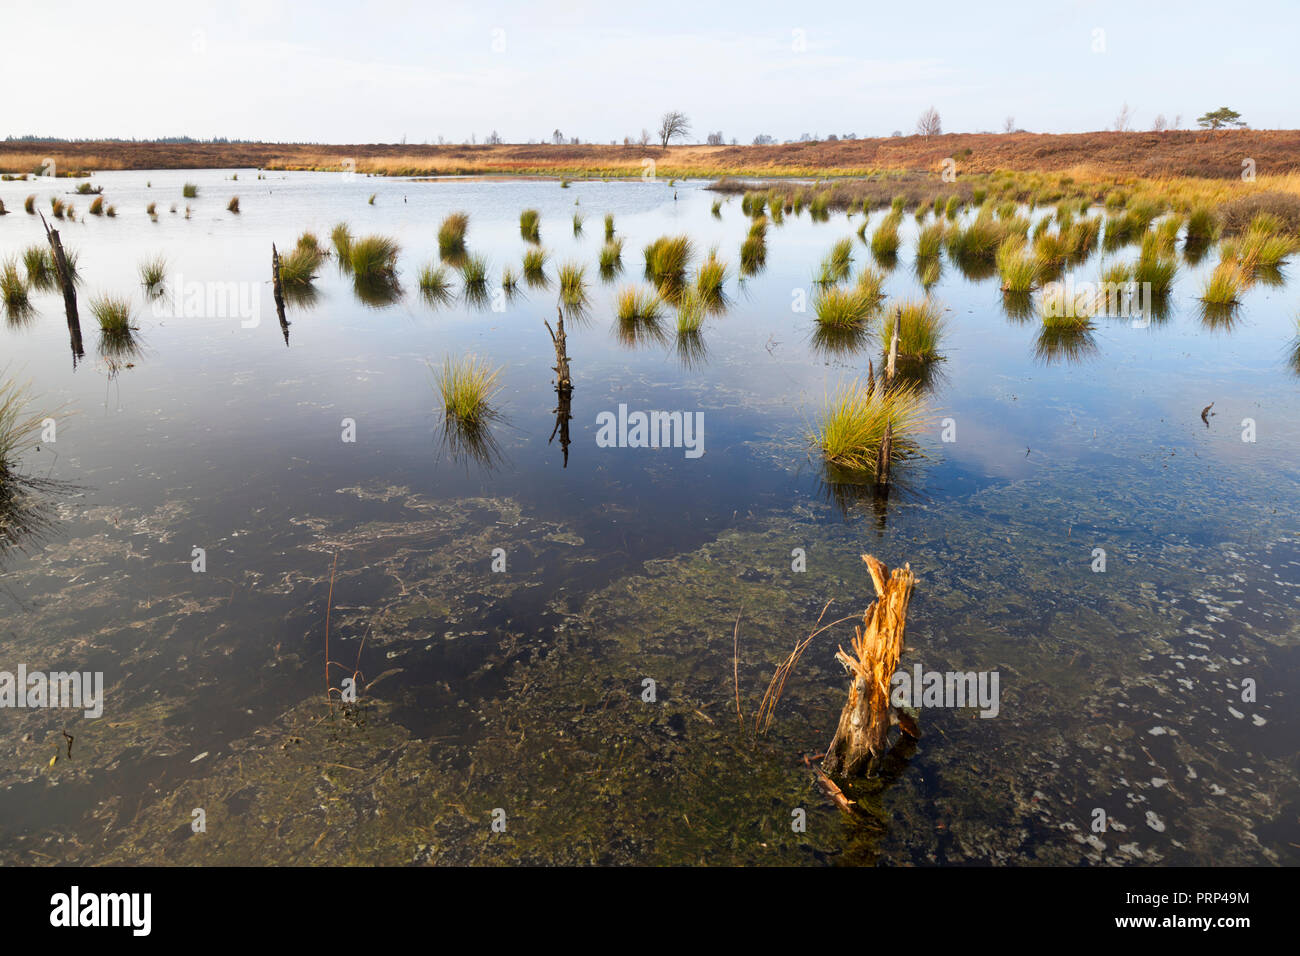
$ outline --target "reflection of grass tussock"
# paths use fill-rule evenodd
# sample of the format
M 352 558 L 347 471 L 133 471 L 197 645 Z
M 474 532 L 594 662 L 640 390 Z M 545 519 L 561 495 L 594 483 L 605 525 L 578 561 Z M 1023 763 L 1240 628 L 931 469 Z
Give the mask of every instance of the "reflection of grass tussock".
M 891 460 L 899 460 L 914 454 L 916 447 L 916 434 L 924 421 L 925 401 L 915 386 L 901 385 L 886 391 L 880 388 L 870 390 L 857 382 L 841 385 L 829 399 L 820 419 L 809 434 L 809 438 L 827 463 L 850 473 L 874 474 L 887 425 L 892 424 L 892 441 Z
M 1035 342 L 1035 356 L 1041 362 L 1049 365 L 1059 362 L 1074 363 L 1082 361 L 1097 353 L 1098 349 L 1091 324 L 1071 326 L 1059 326 L 1045 324 L 1039 333 Z

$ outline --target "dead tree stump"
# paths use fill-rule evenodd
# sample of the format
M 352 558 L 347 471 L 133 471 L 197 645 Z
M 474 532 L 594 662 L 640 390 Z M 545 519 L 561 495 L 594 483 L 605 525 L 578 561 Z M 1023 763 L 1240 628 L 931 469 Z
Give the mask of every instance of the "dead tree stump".
M 852 655 L 839 648 L 836 657 L 850 675 L 849 697 L 842 711 L 834 738 L 828 749 L 822 765 L 824 772 L 849 776 L 862 771 L 871 759 L 885 755 L 889 726 L 897 721 L 890 704 L 890 684 L 903 650 L 906 616 L 915 581 L 909 565 L 893 571 L 873 556 L 863 555 L 875 587 L 877 598 L 867 609 L 851 643 Z
M 562 311 L 557 306 L 557 327 L 554 331 L 544 319 L 544 323 L 552 339 L 556 354 L 556 382 L 557 402 L 555 425 L 548 444 L 559 434 L 564 463 L 563 467 L 567 468 L 568 451 L 570 443 L 569 423 L 572 417 L 571 412 L 572 383 L 567 352 L 566 336 Z

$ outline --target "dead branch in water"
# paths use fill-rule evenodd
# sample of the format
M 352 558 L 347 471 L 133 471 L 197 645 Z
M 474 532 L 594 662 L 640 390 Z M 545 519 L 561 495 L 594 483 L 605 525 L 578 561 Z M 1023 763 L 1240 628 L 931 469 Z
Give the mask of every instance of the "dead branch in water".
M 840 647 L 835 656 L 850 675 L 849 698 L 842 711 L 837 729 L 822 766 L 827 773 L 851 775 L 863 769 L 869 761 L 885 753 L 889 726 L 898 720 L 891 707 L 889 696 L 890 684 L 903 650 L 906 616 L 916 579 L 908 565 L 891 572 L 885 564 L 872 556 L 863 555 L 878 597 L 867 609 L 850 645 L 852 655 Z
M 803 653 L 815 637 L 834 626 L 852 620 L 851 616 L 832 622 L 821 627 L 817 627 L 805 638 L 797 643 L 794 649 L 776 669 L 770 681 L 755 719 L 754 734 L 766 734 L 772 723 L 775 709 L 781 697 L 787 680 Z M 815 624 L 820 624 L 832 602 L 828 600 Z

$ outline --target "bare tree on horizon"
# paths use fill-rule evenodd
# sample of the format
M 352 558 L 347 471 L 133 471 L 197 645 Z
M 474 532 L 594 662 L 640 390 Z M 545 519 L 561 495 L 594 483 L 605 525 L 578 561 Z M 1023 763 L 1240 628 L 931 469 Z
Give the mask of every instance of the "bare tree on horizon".
M 661 146 L 666 149 L 672 139 L 682 137 L 689 133 L 691 128 L 689 119 L 685 114 L 679 111 L 669 111 L 662 117 L 658 132 Z

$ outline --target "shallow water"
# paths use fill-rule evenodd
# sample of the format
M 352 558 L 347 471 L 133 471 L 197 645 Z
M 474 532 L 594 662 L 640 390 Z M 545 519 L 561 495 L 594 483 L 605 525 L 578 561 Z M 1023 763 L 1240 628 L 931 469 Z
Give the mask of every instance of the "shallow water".
M 1007 316 L 995 278 L 970 282 L 949 262 L 933 292 L 950 310 L 921 458 L 900 468 L 901 488 L 884 504 L 827 485 L 803 438 L 826 393 L 879 358 L 879 347 L 829 355 L 814 344 L 812 314 L 791 309 L 835 239 L 854 237 L 855 270 L 871 260 L 854 216 L 770 226 L 766 269 L 737 282 L 738 247 L 748 225 L 736 196 L 714 218 L 704 183 L 396 180 L 248 170 L 97 174 L 119 216 L 60 224 L 63 243 L 79 251 L 84 359 L 74 363 L 59 296 L 39 293 L 33 322 L 0 330 L 8 376 L 31 380 L 38 405 L 57 416 L 57 440 L 26 457 L 27 470 L 69 484 L 48 496 L 54 528 L 0 569 L 0 670 L 103 670 L 108 693 L 100 720 L 61 710 L 5 710 L 0 853 L 6 861 L 365 862 L 1298 862 L 1295 710 L 1299 562 L 1294 284 L 1254 286 L 1230 329 L 1205 325 L 1194 296 L 1217 255 L 1181 268 L 1167 318 L 1147 324 L 1101 318 L 1090 355 L 1046 361 L 1036 349 L 1039 325 Z M 827 620 L 861 612 L 870 598 L 861 552 L 917 571 L 905 667 L 999 672 L 1000 712 L 923 708 L 921 742 L 886 775 L 853 788 L 863 812 L 845 817 L 821 796 L 800 758 L 828 743 L 844 693 L 833 654 L 848 625 L 817 638 L 798 666 L 767 735 L 737 729 L 737 692 L 748 729 L 772 670 L 833 599 Z M 415 273 L 437 257 L 436 226 L 449 211 L 470 212 L 469 250 L 520 271 L 519 210 L 539 208 L 550 276 L 561 261 L 586 263 L 592 302 L 566 322 L 575 387 L 567 465 L 553 433 L 555 290 L 523 288 L 502 310 L 423 301 Z M 670 315 L 660 337 L 620 338 L 610 302 L 621 285 L 640 281 L 642 245 L 681 232 L 730 261 L 728 310 L 705 321 L 703 354 L 679 352 Z M 289 305 L 288 347 L 271 302 L 269 251 L 341 221 L 400 240 L 403 297 L 380 309 L 357 301 L 348 278 L 326 263 L 311 307 Z M 444 441 L 430 366 L 468 351 L 503 367 L 493 461 L 458 454 Z M 703 412 L 705 451 L 597 447 L 597 414 L 628 409 Z M 163 252 L 173 281 L 244 284 L 258 311 L 156 316 L 138 286 L 137 264 Z M 100 291 L 135 294 L 139 352 L 105 357 L 87 303 Z M 1 182 L 0 259 L 43 240 L 38 220 L 21 212 L 23 197 L 69 186 Z M 359 667 L 369 684 L 360 709 L 326 705 L 326 605 L 334 686 Z M 595 267 L 607 211 L 625 242 L 623 275 L 604 283 Z M 919 297 L 911 214 L 887 293 Z M 192 548 L 206 549 L 206 572 L 191 571 Z M 733 677 L 733 629 L 740 614 L 740 659 Z M 791 571 L 794 548 L 805 550 L 807 571 Z M 1076 275 L 1097 278 L 1097 254 Z

